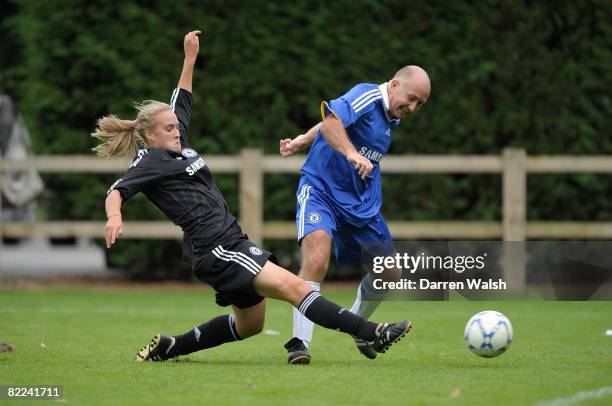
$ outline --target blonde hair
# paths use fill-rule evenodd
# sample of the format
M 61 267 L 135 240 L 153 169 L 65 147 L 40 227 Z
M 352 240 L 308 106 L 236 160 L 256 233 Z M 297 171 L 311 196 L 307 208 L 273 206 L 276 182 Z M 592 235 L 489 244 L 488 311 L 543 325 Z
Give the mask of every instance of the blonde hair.
M 138 112 L 136 120 L 125 120 L 113 115 L 108 115 L 98 119 L 96 130 L 90 135 L 103 142 L 91 150 L 101 156 L 112 157 L 132 158 L 136 153 L 140 147 L 148 145 L 147 141 L 144 135 L 146 129 L 151 129 L 154 125 L 154 116 L 162 111 L 173 110 L 169 104 L 153 100 L 146 100 L 141 103 L 135 103 L 135 107 Z

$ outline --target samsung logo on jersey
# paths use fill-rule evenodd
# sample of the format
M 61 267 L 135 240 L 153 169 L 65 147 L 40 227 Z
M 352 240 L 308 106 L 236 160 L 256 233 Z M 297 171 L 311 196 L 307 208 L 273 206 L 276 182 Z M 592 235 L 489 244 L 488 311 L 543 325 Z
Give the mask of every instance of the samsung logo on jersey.
M 384 156 L 383 154 L 367 147 L 363 147 L 359 150 L 359 154 L 371 160 L 372 161 L 379 163 L 380 161 Z
M 186 168 L 186 172 L 190 175 L 188 176 L 193 176 L 195 173 L 206 165 L 203 159 L 200 157 L 190 165 Z

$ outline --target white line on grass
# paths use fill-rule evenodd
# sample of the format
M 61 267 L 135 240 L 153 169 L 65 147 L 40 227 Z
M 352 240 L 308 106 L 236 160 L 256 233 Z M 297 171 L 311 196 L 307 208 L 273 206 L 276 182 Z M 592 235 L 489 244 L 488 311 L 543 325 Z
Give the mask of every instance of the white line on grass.
M 574 404 L 590 399 L 594 399 L 602 397 L 609 395 L 612 395 L 612 386 L 607 386 L 596 390 L 588 391 L 582 391 L 570 396 L 547 401 L 541 401 L 534 404 L 534 406 L 565 406 Z

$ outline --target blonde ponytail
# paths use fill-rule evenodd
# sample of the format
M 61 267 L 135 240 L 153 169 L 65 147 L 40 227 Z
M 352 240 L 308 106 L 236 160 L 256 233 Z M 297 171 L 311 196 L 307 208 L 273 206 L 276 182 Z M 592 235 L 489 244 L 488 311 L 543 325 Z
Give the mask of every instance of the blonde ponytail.
M 126 158 L 130 158 L 135 155 L 141 143 L 140 137 L 137 133 L 137 121 L 127 120 L 123 120 L 113 115 L 109 115 L 98 119 L 96 131 L 90 135 L 104 142 L 93 149 L 98 155 L 108 157 L 114 156 Z
M 140 148 L 148 145 L 144 134 L 145 130 L 150 129 L 155 125 L 154 116 L 161 111 L 172 110 L 172 107 L 168 104 L 152 100 L 146 100 L 141 103 L 134 104 L 138 114 L 136 120 L 124 120 L 112 115 L 104 116 L 98 120 L 96 129 L 91 135 L 103 143 L 92 149 L 99 155 L 107 157 L 119 157 L 131 159 Z

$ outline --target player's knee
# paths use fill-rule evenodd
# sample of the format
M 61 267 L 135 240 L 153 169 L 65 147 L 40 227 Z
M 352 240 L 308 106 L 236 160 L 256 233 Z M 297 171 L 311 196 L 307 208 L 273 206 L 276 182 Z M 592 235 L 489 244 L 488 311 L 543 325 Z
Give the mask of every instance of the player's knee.
M 250 320 L 246 323 L 242 323 L 236 326 L 238 333 L 242 339 L 245 339 L 251 337 L 260 333 L 263 331 L 264 323 L 264 318 L 256 320 Z
M 251 328 L 252 335 L 255 335 L 260 333 L 263 331 L 264 323 L 265 322 L 264 317 L 261 318 L 253 322 Z
M 321 253 L 316 253 L 311 255 L 304 259 L 302 268 L 305 271 L 319 275 L 321 274 L 323 275 L 327 272 L 328 262 L 329 258 Z
M 319 252 L 315 252 L 312 254 L 304 257 L 301 268 L 299 276 L 307 280 L 321 280 L 325 277 L 327 270 L 329 262 L 329 256 L 323 253 Z
M 261 326 L 250 326 L 247 328 L 241 331 L 239 331 L 239 334 L 242 339 L 245 339 L 256 335 L 260 333 L 263 329 L 263 325 Z
M 305 236 L 302 242 L 302 266 L 300 272 L 300 277 L 309 280 L 321 281 L 324 278 L 328 268 L 331 245 L 331 240 L 328 234 L 323 230 L 317 230 Z

